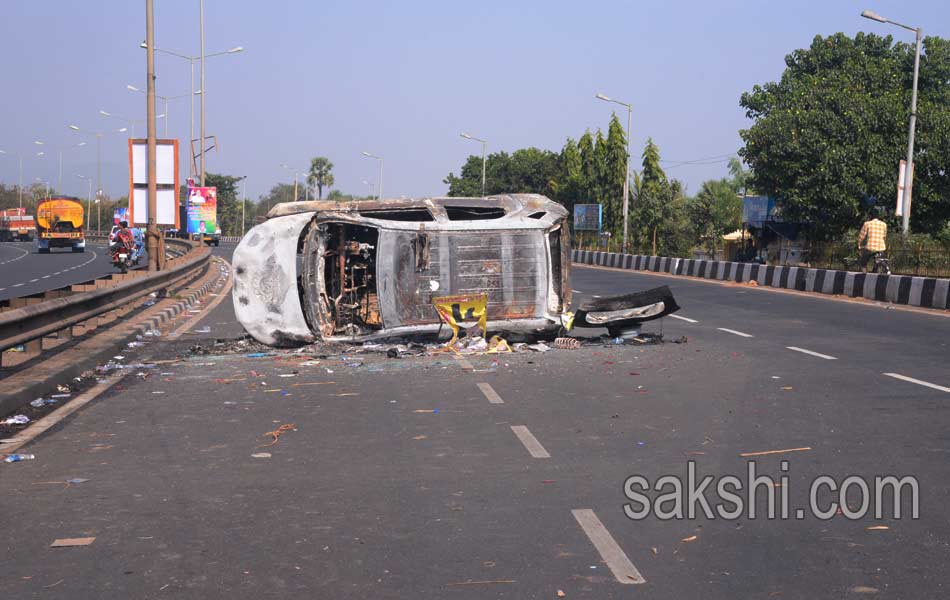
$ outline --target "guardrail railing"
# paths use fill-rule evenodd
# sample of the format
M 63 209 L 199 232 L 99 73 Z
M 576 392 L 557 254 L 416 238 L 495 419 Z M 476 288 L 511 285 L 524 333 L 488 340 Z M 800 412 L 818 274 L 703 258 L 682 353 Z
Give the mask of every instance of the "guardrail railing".
M 149 294 L 165 289 L 189 278 L 209 263 L 211 250 L 196 242 L 168 239 L 165 246 L 175 246 L 184 251 L 180 256 L 167 260 L 165 270 L 151 273 L 143 270 L 130 271 L 126 274 L 116 274 L 65 289 L 49 291 L 40 296 L 11 299 L 0 311 L 0 359 L 4 350 L 23 346 L 27 354 L 38 354 L 43 351 L 42 342 L 44 337 L 56 334 L 59 339 L 70 338 L 98 325 L 87 327 L 87 322 L 93 319 L 100 319 L 114 310 L 116 318 L 143 304 Z M 77 326 L 81 331 L 74 331 Z

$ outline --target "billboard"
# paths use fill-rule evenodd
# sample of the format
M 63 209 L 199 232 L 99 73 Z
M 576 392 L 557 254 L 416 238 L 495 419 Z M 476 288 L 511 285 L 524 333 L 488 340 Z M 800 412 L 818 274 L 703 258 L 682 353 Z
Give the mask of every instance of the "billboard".
M 177 139 L 158 139 L 156 143 L 156 224 L 180 227 L 178 205 L 178 164 L 179 148 Z M 148 225 L 148 174 L 147 139 L 128 139 L 129 151 L 129 226 Z
M 114 210 L 113 221 L 113 225 L 118 225 L 122 221 L 128 221 L 128 207 L 116 207 Z
M 189 187 L 186 206 L 187 224 L 187 232 L 196 234 L 213 233 L 218 233 L 216 217 L 216 187 Z
M 742 218 L 742 222 L 751 226 L 761 228 L 766 221 L 778 220 L 775 213 L 775 200 L 766 196 L 745 196 L 743 199 Z
M 574 207 L 574 231 L 600 231 L 602 227 L 602 208 L 600 204 L 576 204 Z

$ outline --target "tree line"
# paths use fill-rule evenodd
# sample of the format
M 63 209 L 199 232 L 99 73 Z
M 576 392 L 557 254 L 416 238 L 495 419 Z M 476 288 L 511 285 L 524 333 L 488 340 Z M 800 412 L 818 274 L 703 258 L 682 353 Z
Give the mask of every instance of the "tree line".
M 572 213 L 575 204 L 598 204 L 602 206 L 603 230 L 618 240 L 623 234 L 623 186 L 627 160 L 627 137 L 615 113 L 609 121 L 606 135 L 599 129 L 592 133 L 587 129 L 578 139 L 569 138 L 559 153 L 532 147 L 516 150 L 510 154 L 500 151 L 486 156 L 485 191 L 487 195 L 516 192 L 539 193 L 561 203 Z M 747 175 L 736 158 L 730 164 L 730 176 L 704 182 L 696 196 L 687 196 L 684 185 L 677 179 L 668 177 L 661 166 L 660 148 L 649 138 L 641 154 L 639 169 L 632 169 L 628 195 L 631 251 L 669 255 L 686 255 L 696 246 L 719 248 L 721 236 L 740 227 L 742 200 L 737 194 L 743 189 Z M 444 180 L 450 196 L 481 196 L 482 156 L 471 155 L 456 176 L 453 171 Z

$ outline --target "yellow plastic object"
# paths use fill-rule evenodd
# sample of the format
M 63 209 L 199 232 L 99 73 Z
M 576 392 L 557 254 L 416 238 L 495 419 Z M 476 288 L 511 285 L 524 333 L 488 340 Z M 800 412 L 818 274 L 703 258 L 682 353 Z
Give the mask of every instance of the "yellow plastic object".
M 453 345 L 458 336 L 459 324 L 466 321 L 476 321 L 482 332 L 483 337 L 487 335 L 487 304 L 488 300 L 486 292 L 481 294 L 458 295 L 432 298 L 432 303 L 442 319 L 453 331 L 453 337 L 448 345 Z

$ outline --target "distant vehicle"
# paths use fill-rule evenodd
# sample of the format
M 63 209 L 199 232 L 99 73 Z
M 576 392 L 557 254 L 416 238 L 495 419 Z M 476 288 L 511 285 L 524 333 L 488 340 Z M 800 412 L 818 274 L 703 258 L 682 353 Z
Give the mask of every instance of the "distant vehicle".
M 108 236 L 109 244 L 110 248 L 114 246 L 115 242 L 115 235 L 119 229 L 119 225 L 113 225 L 110 232 Z
M 209 245 L 219 246 L 220 242 L 220 232 L 216 232 L 212 233 L 205 232 L 198 235 L 201 241 Z
M 26 208 L 11 208 L 13 209 L 0 210 L 0 242 L 7 241 L 32 241 L 36 231 L 33 215 L 26 215 Z
M 49 253 L 53 247 L 71 248 L 73 252 L 84 253 L 85 246 L 84 223 L 84 211 L 81 202 L 77 199 L 65 197 L 58 197 L 39 202 L 37 209 L 36 223 L 37 227 L 37 236 L 36 240 L 38 253 Z

